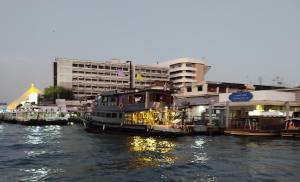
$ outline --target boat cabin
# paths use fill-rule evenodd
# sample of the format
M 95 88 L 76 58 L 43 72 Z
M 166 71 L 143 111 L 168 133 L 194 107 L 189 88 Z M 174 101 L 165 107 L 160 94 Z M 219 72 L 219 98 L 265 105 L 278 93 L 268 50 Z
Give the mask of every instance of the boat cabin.
M 93 111 L 92 116 L 92 120 L 97 121 L 108 123 L 123 124 L 130 124 L 134 125 L 138 124 L 145 125 L 152 125 L 161 124 L 165 125 L 169 123 L 173 118 L 175 114 L 172 109 L 173 98 L 172 97 L 170 91 L 158 90 L 152 89 L 133 92 L 121 92 L 116 90 L 114 91 L 104 92 L 97 98 L 97 102 L 96 106 Z

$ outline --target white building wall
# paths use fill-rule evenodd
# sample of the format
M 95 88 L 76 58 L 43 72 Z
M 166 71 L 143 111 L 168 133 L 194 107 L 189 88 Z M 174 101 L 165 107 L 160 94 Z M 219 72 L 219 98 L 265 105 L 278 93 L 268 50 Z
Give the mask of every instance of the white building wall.
M 57 82 L 58 86 L 61 86 L 65 88 L 72 89 L 72 62 L 68 61 L 60 61 L 58 62 L 57 63 L 57 73 L 60 73 L 58 74 L 57 75 Z
M 274 101 L 291 102 L 296 101 L 296 94 L 294 93 L 282 92 L 274 91 L 268 90 L 270 91 L 255 91 L 251 92 L 253 95 L 253 99 L 252 97 L 251 101 Z M 225 102 L 230 101 L 229 99 L 229 95 L 230 97 L 231 93 L 225 93 L 223 94 L 219 94 L 219 102 Z

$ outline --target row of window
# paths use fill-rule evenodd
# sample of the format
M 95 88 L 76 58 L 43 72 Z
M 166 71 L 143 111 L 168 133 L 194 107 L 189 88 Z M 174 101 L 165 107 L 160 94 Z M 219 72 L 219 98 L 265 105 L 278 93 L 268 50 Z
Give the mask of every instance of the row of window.
M 195 74 L 196 72 L 192 70 L 178 70 L 180 71 L 176 71 L 170 72 L 170 75 L 173 75 L 183 73 L 190 73 Z
M 124 76 L 120 76 L 116 73 L 108 73 L 110 72 L 104 73 L 100 73 L 99 71 L 98 75 L 104 75 L 102 76 L 113 77 L 111 76 L 115 77 L 124 78 L 129 76 L 129 74 L 125 73 L 124 72 Z M 158 79 L 166 79 L 168 78 L 167 75 L 157 76 L 146 76 L 142 75 L 143 78 Z M 82 72 L 82 74 L 91 75 L 97 75 L 97 73 L 95 72 Z M 80 73 L 81 75 L 80 71 L 73 71 L 74 74 Z
M 93 72 L 83 71 L 73 70 L 72 73 L 74 74 L 78 74 L 93 75 L 97 75 L 112 76 L 118 76 L 118 73 L 116 72 L 110 73 L 112 72 Z M 124 73 L 124 76 L 129 76 L 129 73 Z
M 98 117 L 113 118 L 118 118 L 116 117 L 121 118 L 123 117 L 123 113 L 119 113 L 111 112 L 113 113 L 109 112 L 94 112 L 93 115 Z
M 127 85 L 119 85 L 111 86 L 103 85 L 105 86 L 101 85 L 103 86 L 89 85 L 85 85 L 87 86 L 81 85 L 77 85 L 73 84 L 72 86 L 75 90 L 76 88 L 81 89 L 100 89 L 113 88 L 115 89 L 120 88 L 124 88 L 129 86 Z
M 171 70 L 172 69 L 180 67 L 183 67 L 185 65 L 187 67 L 195 67 L 196 64 L 194 63 L 178 63 L 176 64 L 170 65 Z
M 119 67 L 113 66 L 103 65 L 99 65 L 83 64 L 78 64 L 74 63 L 72 66 L 75 68 L 88 68 L 99 69 L 114 70 L 120 70 L 127 71 L 130 69 L 127 67 Z
M 193 76 L 180 76 L 176 77 L 170 78 L 171 81 L 178 80 L 186 78 L 187 79 L 197 79 Z
M 100 94 L 97 92 L 86 92 L 78 91 L 74 91 L 72 92 L 76 95 L 82 95 L 86 96 L 90 95 L 94 95 L 95 96 Z
M 85 78 L 78 78 L 74 77 L 76 78 L 72 78 L 72 81 L 80 81 L 91 82 L 95 82 L 100 83 L 98 82 L 102 83 L 100 82 L 104 83 L 102 82 L 107 83 L 115 83 L 122 84 L 126 84 L 130 83 L 128 81 L 116 80 L 115 79 L 113 80 L 108 79 L 110 80 L 104 80 L 100 78 L 99 79 L 93 78 L 94 79 L 87 78 L 83 79 Z
M 139 68 L 135 69 L 136 72 L 147 73 L 156 73 L 163 74 L 167 74 L 168 71 L 166 70 L 157 70 L 143 69 L 137 69 Z
M 216 94 L 218 87 L 219 89 L 219 93 L 226 93 L 227 88 L 226 87 L 222 87 L 212 86 L 208 85 L 207 91 L 210 92 L 215 92 Z M 203 90 L 203 86 L 198 86 L 196 87 L 198 92 L 204 91 Z M 187 92 L 191 92 L 193 91 L 191 86 L 187 87 L 186 86 L 186 90 Z

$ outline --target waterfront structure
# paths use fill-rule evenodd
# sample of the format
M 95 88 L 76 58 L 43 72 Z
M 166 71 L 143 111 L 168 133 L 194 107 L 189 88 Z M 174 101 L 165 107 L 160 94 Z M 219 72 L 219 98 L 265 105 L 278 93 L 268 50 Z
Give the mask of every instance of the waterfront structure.
M 211 67 L 205 64 L 203 59 L 185 58 L 180 58 L 176 59 L 160 63 L 156 63 L 155 65 L 163 66 L 169 68 L 169 79 L 170 81 L 174 87 L 180 87 L 178 88 L 185 86 L 185 84 L 190 83 L 200 83 L 204 81 L 205 80 L 205 76 L 208 71 Z
M 182 87 L 174 94 L 173 93 L 174 99 L 174 104 L 178 107 L 186 110 L 187 117 L 191 120 L 197 120 L 201 119 L 204 122 L 213 124 L 223 128 L 225 127 L 225 106 L 219 103 L 219 94 L 226 93 L 231 93 L 243 91 L 266 90 L 282 88 L 282 87 L 271 86 L 263 85 L 255 85 L 236 83 L 223 82 L 209 81 L 205 81 L 201 83 L 192 83 L 186 84 Z
M 148 87 L 155 81 L 159 81 L 164 82 L 168 81 L 168 68 L 160 66 L 134 65 L 132 61 L 122 61 L 117 59 L 113 59 L 108 61 L 96 61 L 73 59 L 60 58 L 56 58 L 54 64 L 54 86 L 60 86 L 65 88 L 70 89 L 74 92 L 75 98 L 80 99 L 88 98 L 90 96 L 94 97 L 102 92 L 111 90 L 120 89 L 140 88 L 140 89 Z
M 291 116 L 293 112 L 296 112 L 300 110 L 300 102 L 297 102 L 295 93 L 272 90 L 266 90 L 262 91 L 242 92 L 228 93 L 224 93 L 219 95 L 219 104 L 226 106 L 226 129 L 225 133 L 236 135 L 250 135 L 271 136 L 275 136 L 280 135 L 280 131 L 285 127 L 285 119 L 287 119 Z

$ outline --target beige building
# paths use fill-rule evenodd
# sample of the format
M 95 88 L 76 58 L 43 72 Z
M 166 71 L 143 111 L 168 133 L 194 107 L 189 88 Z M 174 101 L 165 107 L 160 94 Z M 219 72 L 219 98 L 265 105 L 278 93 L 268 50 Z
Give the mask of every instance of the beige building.
M 157 65 L 164 66 L 169 68 L 169 76 L 170 82 L 172 82 L 173 86 L 178 87 L 182 87 L 186 85 L 188 83 L 200 83 L 204 81 L 205 80 L 205 76 L 208 71 L 210 68 L 210 66 L 206 65 L 205 64 L 203 60 L 204 59 L 184 58 L 178 58 L 180 59 L 176 59 L 165 62 L 155 64 Z
M 54 64 L 54 86 L 61 86 L 68 89 L 72 89 L 74 93 L 76 98 L 83 98 L 91 96 L 95 96 L 102 92 L 102 91 L 118 89 L 129 89 L 132 82 L 132 88 L 145 88 L 150 86 L 152 82 L 157 81 L 161 81 L 163 82 L 168 81 L 168 68 L 166 67 L 155 65 L 156 66 L 139 65 L 135 65 L 130 61 L 123 61 L 116 59 L 111 60 L 107 61 L 100 61 L 82 60 L 76 59 L 56 58 Z M 130 77 L 133 80 L 130 82 Z

